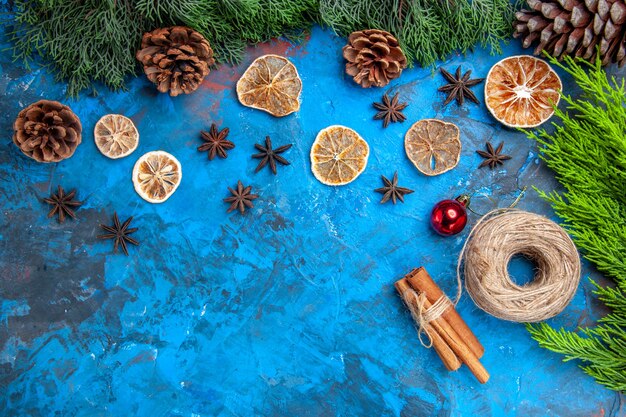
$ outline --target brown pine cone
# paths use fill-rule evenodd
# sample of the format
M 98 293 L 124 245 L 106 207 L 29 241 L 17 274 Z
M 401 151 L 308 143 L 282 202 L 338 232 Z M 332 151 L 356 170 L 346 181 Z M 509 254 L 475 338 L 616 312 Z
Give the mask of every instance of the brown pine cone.
M 579 57 L 588 60 L 594 60 L 599 47 L 600 58 L 603 65 L 617 62 L 621 67 L 626 61 L 626 2 L 622 0 L 526 0 L 530 10 L 524 9 L 516 13 L 515 29 L 514 36 L 523 38 L 523 47 L 527 48 L 536 43 L 535 55 L 545 51 L 558 58 L 567 55 Z
M 210 71 L 210 66 L 214 64 L 213 51 L 208 41 L 199 33 L 191 28 L 180 26 L 162 28 L 143 34 L 141 49 L 136 53 L 136 57 L 143 65 L 145 73 L 148 79 L 157 85 L 157 90 L 163 93 L 169 92 L 170 96 L 176 96 L 182 93 L 188 94 L 196 90 L 204 78 Z
M 354 81 L 367 89 L 373 85 L 379 87 L 385 86 L 393 79 L 398 78 L 407 64 L 406 58 L 402 51 L 396 38 L 386 31 L 374 29 L 360 31 L 356 31 L 350 34 L 347 45 L 343 47 L 343 55 L 346 60 L 346 73 L 353 77 Z
M 14 130 L 13 141 L 24 154 L 40 162 L 57 162 L 72 156 L 81 141 L 82 126 L 79 119 L 68 106 L 56 101 L 41 100 L 23 109 L 19 114 L 14 123 Z

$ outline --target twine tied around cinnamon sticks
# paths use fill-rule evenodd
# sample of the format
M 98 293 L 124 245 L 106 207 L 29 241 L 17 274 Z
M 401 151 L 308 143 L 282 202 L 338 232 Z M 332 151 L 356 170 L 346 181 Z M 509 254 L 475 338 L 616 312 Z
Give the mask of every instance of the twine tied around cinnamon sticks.
M 455 305 L 443 292 L 432 279 L 423 267 L 413 270 L 403 278 L 395 283 L 395 287 L 411 313 L 418 326 L 418 336 L 423 345 L 434 348 L 448 370 L 458 370 L 463 362 L 481 383 L 485 383 L 489 379 L 489 375 L 478 359 L 484 354 L 484 348 L 455 309 Z M 429 337 L 429 343 L 424 343 L 421 337 L 424 332 Z
M 417 324 L 418 328 L 418 337 L 422 345 L 427 348 L 431 348 L 433 344 L 427 330 L 430 326 L 430 322 L 442 316 L 445 311 L 453 305 L 449 298 L 445 294 L 437 299 L 437 301 L 429 307 L 427 307 L 428 300 L 424 292 L 418 293 L 412 290 L 408 289 L 402 295 L 404 299 L 414 298 L 414 302 L 407 303 L 407 307 L 412 317 Z M 430 341 L 424 342 L 422 336 L 425 332 Z

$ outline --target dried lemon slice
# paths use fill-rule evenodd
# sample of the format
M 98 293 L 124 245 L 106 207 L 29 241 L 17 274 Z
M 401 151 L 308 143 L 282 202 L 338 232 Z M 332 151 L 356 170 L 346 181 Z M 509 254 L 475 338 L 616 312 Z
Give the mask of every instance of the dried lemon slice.
M 122 158 L 129 155 L 137 148 L 139 141 L 139 133 L 132 121 L 128 118 L 122 115 L 116 114 L 107 114 L 100 119 L 96 124 L 94 130 L 94 138 L 96 146 L 102 154 L 112 159 Z
M 139 158 L 135 164 L 133 171 L 132 178 L 135 190 L 144 200 L 153 203 L 161 203 L 167 200 L 175 191 L 179 185 L 182 178 L 182 168 L 180 163 L 175 157 L 168 153 L 163 151 L 153 151 L 145 154 Z
M 340 125 L 333 125 L 321 130 L 318 134 L 311 148 L 310 157 L 314 176 L 323 184 L 336 186 L 348 184 L 356 179 L 365 169 L 369 155 L 369 147 L 366 141 L 359 136 L 354 130 Z
M 503 124 L 510 127 L 527 128 L 535 127 L 547 121 L 554 113 L 553 104 L 557 106 L 560 99 L 559 91 L 563 89 L 559 75 L 545 62 L 532 56 L 512 56 L 504 59 L 495 64 L 490 70 L 486 78 L 485 89 L 486 106 L 494 117 Z
M 284 57 L 273 55 L 265 55 L 256 59 L 248 68 L 237 83 L 236 89 L 239 101 L 246 106 L 266 111 L 275 116 L 282 117 L 299 110 L 300 106 L 299 96 L 302 89 L 302 82 L 294 65 Z
M 453 124 L 434 119 L 425 119 L 415 123 L 410 127 L 405 136 L 405 148 L 406 154 L 419 171 L 426 175 L 431 176 L 439 175 L 452 169 L 458 164 L 460 158 L 461 150 L 460 132 L 458 127 Z

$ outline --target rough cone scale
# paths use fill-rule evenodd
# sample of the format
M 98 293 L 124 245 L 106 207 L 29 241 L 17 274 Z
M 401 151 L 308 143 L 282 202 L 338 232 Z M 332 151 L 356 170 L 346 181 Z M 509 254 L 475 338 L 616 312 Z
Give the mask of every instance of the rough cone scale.
M 343 47 L 343 56 L 347 62 L 345 66 L 346 73 L 358 84 L 365 89 L 373 86 L 380 87 L 387 85 L 390 81 L 399 77 L 407 65 L 407 61 L 397 39 L 388 32 L 376 29 L 371 29 L 360 31 L 355 31 L 349 35 L 348 44 Z
M 159 92 L 168 93 L 172 96 L 191 93 L 197 89 L 204 78 L 210 71 L 210 66 L 214 65 L 213 51 L 209 43 L 201 34 L 190 28 L 182 26 L 173 26 L 165 28 L 160 28 L 150 32 L 144 33 L 140 49 L 136 54 L 136 58 L 142 63 L 144 71 L 148 79 L 155 83 Z
M 620 67 L 626 62 L 626 2 L 622 0 L 527 0 L 528 9 L 522 9 L 515 14 L 514 33 L 514 38 L 522 38 L 522 46 L 527 49 L 536 43 L 534 54 L 539 55 L 544 51 L 557 58 L 565 56 L 579 57 L 588 61 L 593 62 L 598 51 L 603 65 L 617 62 Z
M 14 129 L 13 142 L 25 155 L 39 162 L 58 162 L 72 156 L 82 139 L 82 126 L 78 116 L 67 106 L 57 101 L 41 100 L 32 104 L 20 111 L 14 123 Z

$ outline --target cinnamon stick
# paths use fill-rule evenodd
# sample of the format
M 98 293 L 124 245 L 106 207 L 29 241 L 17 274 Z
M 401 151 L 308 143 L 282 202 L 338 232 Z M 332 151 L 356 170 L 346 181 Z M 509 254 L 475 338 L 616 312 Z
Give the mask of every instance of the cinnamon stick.
M 441 359 L 447 369 L 451 371 L 454 371 L 460 368 L 461 362 L 453 351 L 437 332 L 431 327 L 425 329 L 427 334 L 431 341 L 436 352 Z M 395 283 L 395 287 L 402 299 L 413 308 L 418 309 L 416 297 L 406 296 L 410 294 L 414 294 L 414 290 L 410 287 L 404 278 Z
M 459 335 L 455 330 L 442 316 L 436 319 L 431 321 L 430 324 L 439 334 L 447 344 L 463 363 L 465 363 L 480 383 L 484 383 L 487 382 L 490 376 L 477 357 L 461 339 Z M 426 299 L 423 306 L 426 310 L 432 306 L 432 303 Z
M 477 358 L 481 358 L 484 353 L 484 348 L 477 338 L 461 317 L 453 306 L 445 311 L 442 316 L 456 332 L 462 341 L 467 345 Z M 438 285 L 434 281 L 422 266 L 410 272 L 406 277 L 408 283 L 415 291 L 423 292 L 430 303 L 435 303 L 441 297 L 445 295 Z

